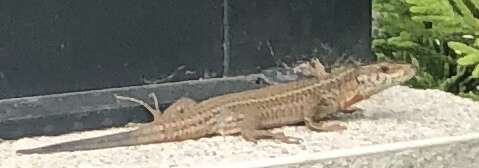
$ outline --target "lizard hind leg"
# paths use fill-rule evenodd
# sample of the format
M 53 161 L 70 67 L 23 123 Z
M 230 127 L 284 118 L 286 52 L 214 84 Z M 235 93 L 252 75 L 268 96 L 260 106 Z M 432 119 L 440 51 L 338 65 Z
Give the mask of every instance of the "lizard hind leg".
M 327 72 L 326 72 L 325 68 L 318 58 L 314 58 L 309 61 L 299 65 L 294 68 L 294 69 L 303 75 L 307 77 L 312 77 L 320 79 L 324 79 L 330 76 L 331 75 Z
M 154 121 L 158 121 L 161 119 L 165 120 L 166 119 L 170 119 L 182 114 L 186 112 L 192 111 L 193 107 L 197 104 L 197 102 L 190 98 L 184 97 L 181 98 L 176 101 L 172 104 L 162 113 L 160 109 L 159 108 L 159 103 L 157 98 L 155 94 L 150 92 L 149 96 L 153 99 L 155 104 L 155 108 L 152 107 L 143 101 L 135 98 L 122 96 L 115 95 L 116 98 L 120 100 L 124 100 L 134 102 L 139 104 L 146 108 L 153 116 L 154 117 Z
M 173 118 L 179 115 L 185 114 L 186 113 L 190 113 L 194 111 L 194 107 L 197 103 L 196 101 L 190 98 L 186 97 L 182 97 L 168 107 L 163 113 L 163 118 Z
M 300 143 L 302 139 L 285 135 L 284 133 L 275 133 L 265 130 L 260 130 L 261 117 L 256 113 L 248 113 L 244 119 L 239 126 L 241 135 L 243 138 L 254 143 L 257 143 L 257 140 L 262 139 L 273 139 L 278 140 L 285 143 L 292 144 L 298 144 Z
M 161 111 L 159 109 L 158 101 L 156 97 L 156 94 L 155 96 L 153 92 L 152 94 L 148 95 L 153 98 L 155 102 L 155 108 L 153 108 L 145 102 L 141 100 L 135 98 L 123 96 L 115 95 L 115 98 L 119 100 L 122 100 L 134 102 L 139 104 L 146 108 L 153 116 L 155 121 L 159 119 L 161 115 Z
M 345 113 L 352 113 L 364 111 L 364 110 L 358 107 L 350 107 L 346 108 L 342 110 L 340 110 L 340 112 Z
M 292 144 L 298 144 L 300 143 L 302 139 L 294 137 L 288 136 L 281 132 L 282 133 L 275 133 L 265 130 L 242 130 L 241 134 L 243 138 L 254 143 L 257 143 L 257 140 L 262 139 L 275 139 L 285 143 Z
M 155 110 L 155 112 L 160 112 L 158 99 L 157 98 L 156 94 L 153 92 L 148 95 L 148 96 L 154 100 Z

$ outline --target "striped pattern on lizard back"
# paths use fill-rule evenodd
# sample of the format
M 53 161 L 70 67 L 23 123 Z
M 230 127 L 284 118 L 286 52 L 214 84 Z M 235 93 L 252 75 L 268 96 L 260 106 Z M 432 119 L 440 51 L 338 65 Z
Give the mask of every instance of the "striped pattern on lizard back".
M 315 106 L 325 101 L 321 99 L 331 99 L 341 104 L 341 100 L 349 100 L 357 94 L 354 91 L 357 85 L 355 78 L 357 74 L 353 68 L 342 73 L 329 77 L 320 79 L 318 78 L 312 78 L 294 82 L 266 87 L 212 98 L 202 102 L 196 107 L 197 117 L 201 118 L 209 124 L 214 125 L 212 131 L 224 135 L 235 134 L 241 132 L 241 124 L 253 124 L 257 123 L 256 129 L 263 129 L 299 123 L 304 121 L 304 113 L 310 111 L 316 110 Z M 245 123 L 245 116 L 258 119 L 255 123 Z

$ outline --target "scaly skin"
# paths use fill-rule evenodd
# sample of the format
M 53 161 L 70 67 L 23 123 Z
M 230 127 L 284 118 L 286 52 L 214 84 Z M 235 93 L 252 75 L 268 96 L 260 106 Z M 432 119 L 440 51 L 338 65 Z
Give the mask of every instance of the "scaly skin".
M 332 131 L 346 129 L 340 124 L 329 124 L 321 119 L 334 112 L 342 111 L 349 112 L 354 110 L 349 107 L 353 104 L 392 86 L 400 84 L 412 78 L 416 72 L 413 66 L 407 64 L 389 63 L 385 62 L 351 68 L 337 74 L 327 74 L 318 60 L 314 60 L 310 63 L 309 74 L 314 77 L 285 84 L 280 84 L 257 89 L 214 97 L 198 103 L 188 98 L 182 98 L 172 105 L 162 115 L 158 108 L 154 109 L 139 100 L 127 97 L 117 96 L 118 99 L 133 101 L 143 105 L 154 114 L 154 121 L 133 131 L 93 138 L 62 143 L 33 149 L 20 150 L 16 152 L 26 154 L 99 149 L 104 148 L 176 141 L 199 138 L 214 135 L 230 135 L 239 134 L 247 140 L 255 142 L 259 139 L 268 138 L 276 139 L 286 143 L 300 143 L 300 139 L 287 136 L 281 133 L 272 133 L 266 129 L 304 122 L 307 127 L 316 131 Z

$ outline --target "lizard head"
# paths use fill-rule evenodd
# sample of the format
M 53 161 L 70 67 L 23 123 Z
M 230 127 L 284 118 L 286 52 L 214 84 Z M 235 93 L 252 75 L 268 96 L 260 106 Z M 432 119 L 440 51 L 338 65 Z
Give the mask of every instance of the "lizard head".
M 415 74 L 416 70 L 414 66 L 410 64 L 395 63 L 389 62 L 382 62 L 378 63 L 362 66 L 358 69 L 359 75 L 357 78 L 359 84 L 360 90 L 362 95 L 368 96 L 379 92 L 392 86 L 400 84 L 405 82 L 412 78 Z

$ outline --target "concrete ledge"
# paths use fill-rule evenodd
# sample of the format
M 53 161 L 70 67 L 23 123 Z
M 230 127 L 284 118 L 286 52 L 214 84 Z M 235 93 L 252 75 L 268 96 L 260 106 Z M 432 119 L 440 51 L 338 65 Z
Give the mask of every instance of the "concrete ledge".
M 222 136 L 207 137 L 199 139 L 165 143 L 112 148 L 88 151 L 63 152 L 43 155 L 25 155 L 15 154 L 16 150 L 117 133 L 135 129 L 137 125 L 126 127 L 101 130 L 77 132 L 58 136 L 44 136 L 11 140 L 0 142 L 0 167 L 62 167 L 66 168 L 95 167 L 101 168 L 114 167 L 238 167 L 326 167 L 362 168 L 367 167 L 390 168 L 436 168 L 441 167 L 464 168 L 473 168 L 479 165 L 479 110 L 479 103 L 437 90 L 421 90 L 398 86 L 387 90 L 355 105 L 364 111 L 351 114 L 340 114 L 335 117 L 347 125 L 348 129 L 341 132 L 320 132 L 312 131 L 303 126 L 287 126 L 271 130 L 275 132 L 283 132 L 287 135 L 297 137 L 303 140 L 300 144 L 286 144 L 271 140 L 262 140 L 257 143 L 246 142 L 241 136 Z
M 376 145 L 347 149 L 328 151 L 311 155 L 293 156 L 269 159 L 264 159 L 245 162 L 221 164 L 222 166 L 244 168 L 258 168 L 262 167 L 267 168 L 300 167 L 423 167 L 421 168 L 438 166 L 449 167 L 462 167 L 460 168 L 472 167 L 479 165 L 479 133 L 475 133 L 459 136 L 454 136 L 419 140 L 393 143 Z

